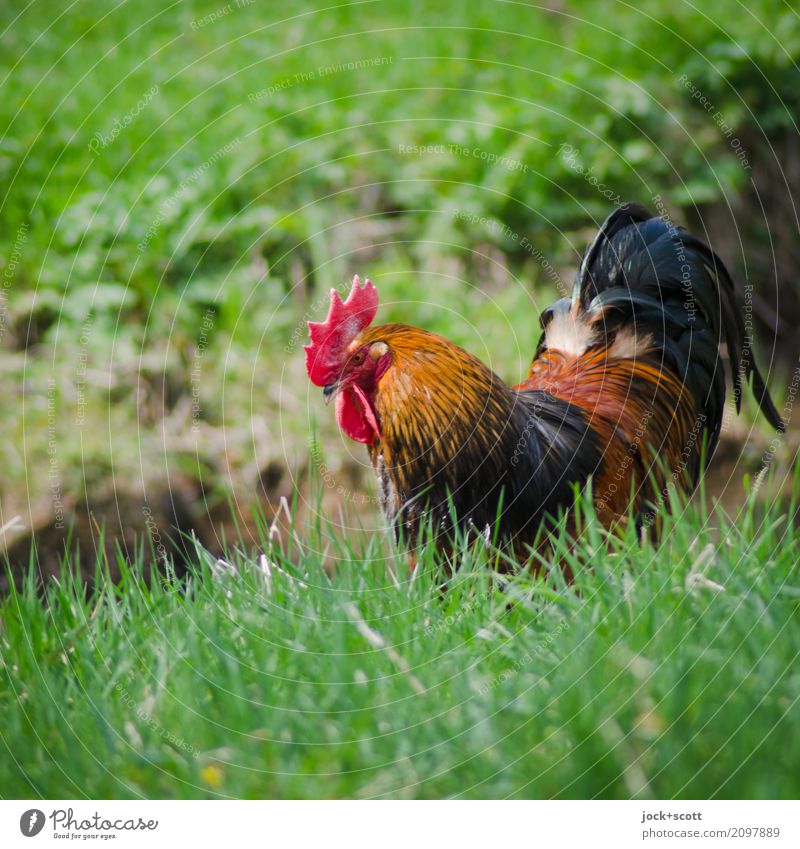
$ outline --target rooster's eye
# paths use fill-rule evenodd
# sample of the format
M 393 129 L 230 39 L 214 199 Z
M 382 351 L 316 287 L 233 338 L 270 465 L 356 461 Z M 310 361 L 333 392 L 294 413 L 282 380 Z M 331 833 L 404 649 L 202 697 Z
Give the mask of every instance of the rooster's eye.
M 360 351 L 354 354 L 351 361 L 353 365 L 360 365 L 364 360 L 365 355 L 363 351 Z

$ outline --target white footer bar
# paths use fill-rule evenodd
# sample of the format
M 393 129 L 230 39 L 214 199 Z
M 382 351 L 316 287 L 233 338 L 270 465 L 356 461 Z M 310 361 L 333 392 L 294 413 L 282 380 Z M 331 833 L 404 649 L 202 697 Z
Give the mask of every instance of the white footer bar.
M 221 847 L 231 849 L 252 845 L 290 849 L 308 847 L 364 849 L 451 849 L 515 849 L 519 847 L 585 847 L 589 849 L 625 849 L 629 847 L 737 847 L 783 849 L 800 847 L 800 803 L 767 801 L 691 801 L 671 802 L 555 801 L 483 802 L 461 801 L 253 801 L 0 801 L 0 847 L 80 844 L 155 847 Z

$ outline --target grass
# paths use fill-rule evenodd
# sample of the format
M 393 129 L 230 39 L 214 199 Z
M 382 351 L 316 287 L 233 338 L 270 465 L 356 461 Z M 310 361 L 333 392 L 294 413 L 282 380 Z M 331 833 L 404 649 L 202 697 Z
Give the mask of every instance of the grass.
M 566 587 L 557 572 L 500 578 L 487 569 L 487 551 L 463 547 L 461 568 L 440 593 L 440 571 L 432 552 L 425 551 L 412 581 L 382 535 L 336 525 L 321 518 L 306 538 L 294 533 L 260 543 L 271 564 L 233 551 L 226 569 L 200 549 L 186 578 L 143 583 L 138 568 L 121 562 L 122 580 L 113 584 L 98 563 L 94 593 L 86 593 L 72 561 L 42 595 L 32 576 L 0 606 L 2 648 L 0 794 L 5 797 L 409 797 L 796 798 L 800 792 L 798 718 L 800 631 L 800 545 L 786 517 L 797 512 L 800 470 L 794 476 L 792 501 L 760 508 L 753 495 L 735 519 L 698 503 L 665 520 L 664 542 L 654 545 L 628 537 L 605 539 L 590 514 L 574 548 L 560 541 L 553 560 L 567 560 L 578 577 Z

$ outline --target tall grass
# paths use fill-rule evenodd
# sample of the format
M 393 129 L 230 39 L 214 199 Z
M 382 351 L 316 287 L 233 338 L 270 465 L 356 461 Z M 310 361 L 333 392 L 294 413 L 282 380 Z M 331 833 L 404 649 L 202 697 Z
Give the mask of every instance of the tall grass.
M 550 563 L 538 573 L 499 576 L 487 566 L 494 554 L 476 546 L 461 546 L 458 572 L 446 579 L 432 550 L 423 551 L 413 577 L 386 537 L 322 520 L 309 536 L 264 534 L 259 552 L 232 551 L 223 564 L 199 548 L 188 576 L 143 582 L 139 564 L 120 561 L 121 581 L 110 582 L 107 563 L 98 563 L 93 593 L 86 590 L 73 561 L 65 562 L 62 578 L 41 589 L 30 574 L 23 588 L 1 601 L 2 649 L 0 793 L 4 796 L 209 798 L 214 797 L 796 797 L 800 791 L 798 742 L 800 549 L 788 516 L 796 517 L 799 473 L 790 500 L 762 508 L 752 495 L 741 515 L 732 518 L 699 502 L 665 518 L 663 542 L 637 541 L 635 531 L 608 538 L 588 511 L 577 543 L 558 538 Z M 567 563 L 575 573 L 574 584 L 566 585 L 557 564 Z

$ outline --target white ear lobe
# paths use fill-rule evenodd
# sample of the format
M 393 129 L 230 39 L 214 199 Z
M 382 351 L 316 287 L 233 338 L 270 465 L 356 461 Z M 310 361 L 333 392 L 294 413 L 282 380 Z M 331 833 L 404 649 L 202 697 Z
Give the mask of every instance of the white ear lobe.
M 388 345 L 383 342 L 375 342 L 370 348 L 370 355 L 371 359 L 376 360 L 388 353 Z

